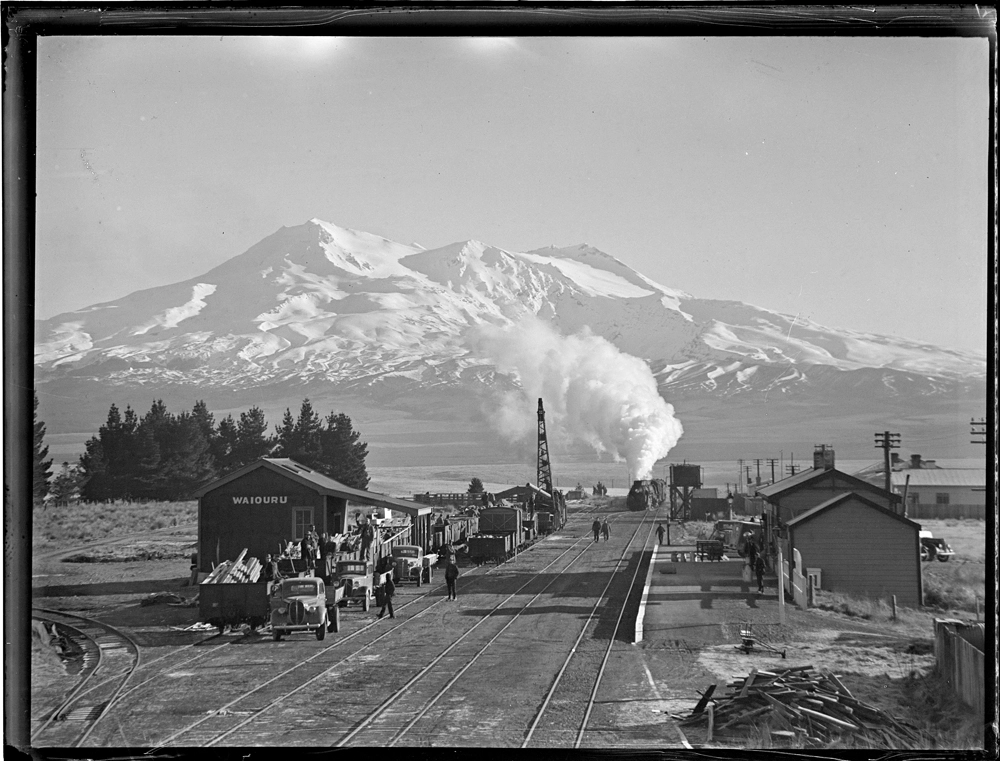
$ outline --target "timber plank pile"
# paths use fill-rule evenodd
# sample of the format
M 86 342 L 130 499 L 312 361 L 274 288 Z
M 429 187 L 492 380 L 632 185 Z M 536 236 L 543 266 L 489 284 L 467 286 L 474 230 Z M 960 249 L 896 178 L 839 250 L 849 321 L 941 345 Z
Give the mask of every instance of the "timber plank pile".
M 256 583 L 262 570 L 262 566 L 258 558 L 252 557 L 247 561 L 243 562 L 248 550 L 244 549 L 234 561 L 225 561 L 215 568 L 201 583 L 206 584 L 235 583 Z
M 897 720 L 883 711 L 854 697 L 837 676 L 826 670 L 814 671 L 812 666 L 806 665 L 771 671 L 753 669 L 746 677 L 738 677 L 727 684 L 728 691 L 722 697 L 714 698 L 715 684 L 709 687 L 688 717 L 681 719 L 681 726 L 707 725 L 709 741 L 714 736 L 739 733 L 754 725 L 770 724 L 772 737 L 796 740 L 812 745 L 822 745 L 848 735 L 854 735 L 861 741 L 889 747 L 911 747 L 923 741 L 913 727 Z

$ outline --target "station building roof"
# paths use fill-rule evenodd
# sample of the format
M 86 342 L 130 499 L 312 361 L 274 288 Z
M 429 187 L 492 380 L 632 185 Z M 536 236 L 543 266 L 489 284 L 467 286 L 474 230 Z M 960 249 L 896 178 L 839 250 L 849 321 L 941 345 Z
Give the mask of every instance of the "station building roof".
M 347 486 L 317 471 L 311 469 L 289 458 L 261 458 L 205 486 L 195 493 L 198 498 L 259 468 L 265 468 L 291 480 L 295 481 L 321 494 L 344 499 L 357 503 L 387 508 L 412 516 L 428 515 L 433 509 L 429 506 Z
M 788 527 L 795 527 L 807 522 L 821 513 L 829 510 L 847 501 L 854 501 L 863 503 L 867 507 L 881 512 L 901 522 L 919 530 L 919 524 L 868 499 L 864 495 L 853 492 L 846 492 L 830 499 L 798 515 L 786 522 Z
M 818 482 L 832 475 L 839 480 L 849 484 L 853 483 L 867 491 L 874 489 L 884 490 L 868 481 L 848 474 L 833 468 L 816 468 L 806 470 L 756 490 L 757 495 L 769 499 L 804 486 Z

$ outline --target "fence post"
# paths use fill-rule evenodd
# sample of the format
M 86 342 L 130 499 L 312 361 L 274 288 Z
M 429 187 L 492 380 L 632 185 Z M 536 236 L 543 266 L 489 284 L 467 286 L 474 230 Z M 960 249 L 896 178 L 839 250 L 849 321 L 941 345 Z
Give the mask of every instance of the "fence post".
M 892 595 L 891 599 L 892 603 L 892 619 L 895 620 L 897 619 L 897 600 L 896 595 Z

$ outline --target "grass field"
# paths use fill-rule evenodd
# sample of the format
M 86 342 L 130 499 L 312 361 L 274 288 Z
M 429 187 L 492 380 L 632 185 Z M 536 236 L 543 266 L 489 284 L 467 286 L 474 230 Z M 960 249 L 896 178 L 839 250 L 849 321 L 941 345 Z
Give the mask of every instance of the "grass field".
M 126 534 L 152 531 L 195 521 L 197 516 L 197 501 L 179 502 L 141 502 L 85 503 L 63 506 L 36 507 L 33 512 L 33 547 L 55 547 L 70 546 L 110 538 L 117 534 Z

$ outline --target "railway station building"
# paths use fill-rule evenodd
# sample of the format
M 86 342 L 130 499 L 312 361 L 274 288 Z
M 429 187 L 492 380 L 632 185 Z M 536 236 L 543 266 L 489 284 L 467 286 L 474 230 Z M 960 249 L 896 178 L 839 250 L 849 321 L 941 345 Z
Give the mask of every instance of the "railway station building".
M 805 577 L 811 574 L 819 587 L 833 592 L 889 600 L 893 594 L 900 605 L 917 606 L 922 605 L 922 586 L 919 531 L 921 526 L 863 494 L 848 492 L 831 498 L 787 521 L 787 555 L 793 573 Z
M 767 502 L 763 509 L 769 517 L 779 522 L 771 525 L 786 524 L 799 515 L 836 496 L 851 492 L 856 493 L 893 512 L 901 512 L 901 497 L 860 478 L 829 467 L 822 466 L 805 471 L 758 489 L 756 494 Z
M 429 550 L 432 539 L 431 507 L 344 485 L 288 458 L 263 458 L 207 485 L 198 492 L 198 559 L 200 572 L 208 572 L 222 561 L 235 559 L 244 548 L 255 558 L 278 553 L 291 541 L 299 542 L 311 525 L 318 533 L 343 534 L 348 530 L 348 503 L 386 508 L 410 517 L 411 541 Z

